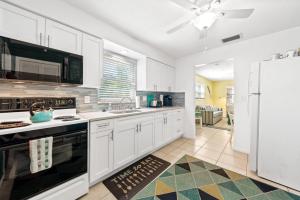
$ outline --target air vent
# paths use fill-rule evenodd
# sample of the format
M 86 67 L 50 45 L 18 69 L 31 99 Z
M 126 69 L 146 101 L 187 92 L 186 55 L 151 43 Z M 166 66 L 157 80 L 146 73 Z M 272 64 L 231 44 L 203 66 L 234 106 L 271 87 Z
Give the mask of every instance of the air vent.
M 237 40 L 241 38 L 241 34 L 238 34 L 227 38 L 223 38 L 222 41 L 223 43 L 227 43 L 232 41 Z

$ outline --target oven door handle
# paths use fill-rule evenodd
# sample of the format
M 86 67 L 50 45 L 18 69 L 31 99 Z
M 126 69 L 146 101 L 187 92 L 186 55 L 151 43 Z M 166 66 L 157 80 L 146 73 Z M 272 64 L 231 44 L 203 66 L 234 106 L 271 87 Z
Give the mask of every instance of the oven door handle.
M 13 145 L 9 145 L 1 147 L 0 146 L 0 151 L 8 150 L 11 149 L 15 149 L 21 147 L 25 147 L 23 146 L 28 147 L 28 142 L 24 142 L 26 143 L 15 144 Z
M 62 138 L 67 138 L 74 137 L 74 136 L 87 134 L 87 131 L 85 130 L 81 130 L 83 131 L 79 131 L 68 134 L 55 137 L 53 139 L 59 138 L 64 137 Z
M 68 134 L 57 136 L 55 137 L 54 135 L 53 140 L 62 139 L 66 139 L 76 136 L 87 134 L 87 131 L 85 130 L 81 130 L 83 131 L 78 131 Z M 26 147 L 30 144 L 28 144 L 30 140 L 25 141 L 27 142 L 21 142 L 23 143 L 9 145 L 0 147 L 0 151 L 10 149 L 20 148 L 18 147 L 26 146 Z M 40 138 L 35 138 L 38 139 Z M 31 139 L 34 140 L 36 139 Z

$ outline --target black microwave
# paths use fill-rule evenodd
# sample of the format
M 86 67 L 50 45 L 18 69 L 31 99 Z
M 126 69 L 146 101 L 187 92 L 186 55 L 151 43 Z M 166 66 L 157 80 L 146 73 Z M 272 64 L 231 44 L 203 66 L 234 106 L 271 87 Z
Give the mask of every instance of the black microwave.
M 83 83 L 83 58 L 82 56 L 46 47 L 16 40 L 0 36 L 0 79 L 30 81 L 49 82 L 65 84 L 77 84 L 79 85 Z

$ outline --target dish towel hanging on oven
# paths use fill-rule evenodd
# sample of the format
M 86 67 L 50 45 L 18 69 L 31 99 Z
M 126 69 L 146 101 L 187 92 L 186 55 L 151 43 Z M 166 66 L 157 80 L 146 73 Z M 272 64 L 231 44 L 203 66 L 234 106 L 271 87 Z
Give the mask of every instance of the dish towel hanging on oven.
M 52 153 L 53 137 L 45 137 L 47 138 L 43 138 L 29 141 L 30 161 L 30 167 L 31 173 L 35 173 L 51 168 L 52 164 Z

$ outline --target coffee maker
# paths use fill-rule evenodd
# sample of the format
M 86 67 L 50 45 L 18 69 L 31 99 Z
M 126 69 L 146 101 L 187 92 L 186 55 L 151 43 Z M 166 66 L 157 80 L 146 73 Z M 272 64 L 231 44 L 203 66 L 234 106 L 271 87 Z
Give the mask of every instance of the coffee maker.
M 172 97 L 171 95 L 164 95 L 163 100 L 163 106 L 169 107 L 173 106 L 173 102 Z

